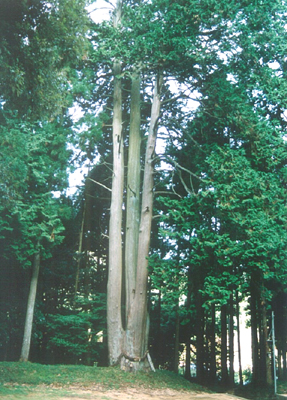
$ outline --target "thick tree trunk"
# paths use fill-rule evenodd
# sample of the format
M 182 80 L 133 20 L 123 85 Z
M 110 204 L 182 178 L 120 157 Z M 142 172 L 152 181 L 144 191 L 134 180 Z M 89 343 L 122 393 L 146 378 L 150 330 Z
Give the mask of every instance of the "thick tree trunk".
M 147 322 L 148 318 L 147 309 L 147 291 L 148 269 L 148 259 L 150 240 L 152 219 L 153 197 L 153 178 L 154 168 L 153 163 L 156 140 L 157 128 L 157 123 L 160 115 L 161 99 L 160 99 L 163 80 L 162 73 L 156 78 L 153 100 L 150 125 L 147 143 L 145 159 L 142 196 L 141 217 L 139 231 L 137 266 L 136 275 L 136 286 L 127 320 L 126 343 L 126 351 L 133 359 L 140 360 L 144 358 L 147 352 L 147 333 L 148 329 Z M 133 369 L 141 368 L 138 362 L 137 365 L 132 366 Z
M 136 288 L 136 271 L 138 252 L 139 224 L 140 198 L 140 150 L 141 146 L 140 127 L 140 81 L 140 72 L 137 71 L 132 74 L 131 97 L 130 126 L 129 139 L 128 165 L 127 180 L 126 221 L 125 246 L 125 272 L 126 316 L 126 324 L 130 309 Z
M 135 71 L 132 80 L 130 133 L 128 170 L 127 179 L 127 190 L 125 246 L 125 292 L 123 297 L 122 286 L 122 219 L 124 176 L 124 161 L 122 129 L 121 65 L 116 59 L 113 66 L 114 80 L 113 134 L 113 172 L 109 235 L 109 265 L 107 303 L 107 320 L 109 359 L 110 364 L 120 363 L 125 370 L 134 370 L 141 369 L 145 366 L 153 367 L 148 351 L 148 333 L 149 329 L 147 305 L 148 257 L 151 231 L 153 200 L 153 178 L 154 168 L 153 164 L 158 122 L 161 104 L 160 96 L 163 79 L 162 73 L 156 78 L 151 114 L 151 118 L 146 150 L 143 181 L 141 213 L 139 213 L 140 163 L 140 73 Z M 118 0 L 116 5 L 114 21 L 115 29 L 120 25 L 122 1 Z M 125 322 L 123 326 L 121 305 L 124 297 L 126 302 Z
M 147 351 L 149 324 L 148 324 L 147 301 L 148 259 L 151 229 L 153 201 L 153 175 L 154 169 L 153 162 L 157 129 L 157 123 L 160 113 L 160 94 L 163 79 L 161 75 L 157 77 L 151 111 L 151 118 L 146 151 L 142 195 L 142 203 L 141 214 L 139 213 L 140 181 L 140 72 L 134 72 L 132 79 L 131 112 L 127 182 L 127 190 L 125 248 L 125 281 L 126 317 L 125 324 L 123 328 L 121 307 L 122 299 L 122 216 L 124 172 L 122 120 L 121 79 L 120 81 L 121 67 L 119 61 L 115 60 L 114 65 L 114 97 L 113 120 L 113 173 L 111 207 L 110 212 L 109 264 L 107 310 L 107 316 L 109 359 L 110 364 L 114 364 L 120 361 L 123 368 L 130 370 L 140 369 L 148 364 L 152 367 Z M 115 21 L 116 28 L 121 18 L 121 1 L 117 2 Z
M 113 112 L 113 171 L 111 201 L 109 231 L 109 263 L 107 293 L 107 328 L 108 340 L 109 360 L 110 366 L 117 363 L 122 352 L 122 342 L 123 334 L 121 308 L 122 290 L 122 214 L 123 198 L 124 176 L 124 159 L 123 148 L 122 125 L 122 95 L 121 80 L 120 76 L 121 72 L 121 65 L 119 60 L 115 60 L 113 65 L 114 83 Z M 121 1 L 118 0 L 117 5 L 114 22 L 114 26 L 117 27 L 121 19 Z
M 21 353 L 20 360 L 25 362 L 28 361 L 29 357 L 31 341 L 34 313 L 36 297 L 37 290 L 38 280 L 40 265 L 40 254 L 39 243 L 38 241 L 36 252 L 34 257 L 33 268 L 30 287 L 27 306 L 27 310 L 24 330 L 24 334 Z

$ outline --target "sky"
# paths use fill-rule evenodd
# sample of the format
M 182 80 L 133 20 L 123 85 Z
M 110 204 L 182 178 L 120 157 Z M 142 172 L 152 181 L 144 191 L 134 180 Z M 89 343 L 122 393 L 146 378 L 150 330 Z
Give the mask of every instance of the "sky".
M 110 16 L 110 12 L 113 10 L 112 6 L 113 0 L 111 2 L 103 0 L 97 0 L 87 7 L 88 14 L 94 22 L 99 23 L 105 20 L 108 20 Z M 88 164 L 83 166 L 79 167 L 73 172 L 69 174 L 69 187 L 67 191 L 67 195 L 70 196 L 74 195 L 80 186 L 82 186 L 84 182 L 83 183 L 84 177 L 87 175 L 89 168 Z M 74 122 L 80 118 L 81 114 L 80 108 L 75 106 L 70 109 L 70 113 Z M 59 196 L 61 193 L 55 193 L 54 196 Z

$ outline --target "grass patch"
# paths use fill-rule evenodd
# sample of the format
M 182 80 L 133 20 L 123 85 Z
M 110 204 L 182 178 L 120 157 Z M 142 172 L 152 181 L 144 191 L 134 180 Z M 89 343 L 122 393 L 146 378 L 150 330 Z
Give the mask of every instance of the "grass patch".
M 161 371 L 146 373 L 142 372 L 137 374 L 123 372 L 118 368 L 112 367 L 106 368 L 70 365 L 44 365 L 31 363 L 9 362 L 0 362 L 0 398 L 4 395 L 8 398 L 24 398 L 29 396 L 35 400 L 37 399 L 37 392 L 39 392 L 39 399 L 43 400 L 43 395 L 41 395 L 41 386 L 46 388 L 45 398 L 50 398 L 57 399 L 69 392 L 69 396 L 72 397 L 71 389 L 84 389 L 94 388 L 98 390 L 105 391 L 114 389 L 119 390 L 127 388 L 150 389 L 154 390 L 161 389 L 171 389 L 179 391 L 202 391 L 203 389 L 200 385 L 194 384 L 175 374 L 167 371 Z

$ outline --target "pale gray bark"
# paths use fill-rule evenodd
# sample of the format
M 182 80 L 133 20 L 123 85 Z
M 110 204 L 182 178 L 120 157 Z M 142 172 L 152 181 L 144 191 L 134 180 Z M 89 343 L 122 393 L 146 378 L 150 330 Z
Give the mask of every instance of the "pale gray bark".
M 40 266 L 40 253 L 39 244 L 38 242 L 36 252 L 34 257 L 32 274 L 29 293 L 27 305 L 26 319 L 25 320 L 24 334 L 21 352 L 20 361 L 24 361 L 24 362 L 28 361 L 29 357 L 31 341 L 33 322 L 35 305 L 37 289 L 39 272 Z
M 121 62 L 115 59 L 113 66 L 114 80 L 113 129 L 113 171 L 109 234 L 109 267 L 107 301 L 107 325 L 109 356 L 109 361 L 111 365 L 118 363 L 127 370 L 136 370 L 145 367 L 151 368 L 152 363 L 148 354 L 148 333 L 149 329 L 147 307 L 148 257 L 152 222 L 154 157 L 158 121 L 160 113 L 161 102 L 160 98 L 163 79 L 161 74 L 156 78 L 145 159 L 141 211 L 140 210 L 140 149 L 141 145 L 140 132 L 140 72 L 135 69 L 132 78 L 130 127 L 129 140 L 129 156 L 127 168 L 127 187 L 125 247 L 125 277 L 126 319 L 124 328 L 122 321 L 122 278 L 123 274 L 122 259 L 122 227 L 124 176 L 124 159 L 122 129 Z M 119 28 L 121 21 L 121 0 L 117 0 L 114 19 L 114 27 Z
M 149 131 L 146 150 L 144 170 L 142 197 L 141 216 L 139 232 L 138 253 L 136 277 L 136 287 L 129 317 L 127 329 L 129 349 L 133 356 L 139 358 L 143 357 L 147 350 L 147 337 L 146 333 L 147 327 L 147 292 L 148 270 L 148 258 L 151 232 L 153 201 L 153 182 L 154 164 L 153 166 L 157 131 L 157 123 L 160 115 L 161 103 L 161 89 L 163 81 L 163 77 L 161 73 L 157 78 L 155 84 Z
M 136 270 L 138 251 L 139 223 L 140 197 L 140 150 L 141 146 L 140 127 L 140 72 L 136 71 L 132 75 L 131 98 L 130 125 L 129 140 L 127 183 L 126 218 L 125 249 L 125 272 L 126 294 L 126 316 L 129 314 L 131 303 L 135 293 L 136 277 Z
M 124 175 L 124 160 L 122 130 L 122 115 L 121 72 L 121 64 L 119 60 L 115 60 L 113 65 L 114 81 L 113 114 L 113 167 L 112 188 L 110 214 L 109 233 L 109 264 L 107 294 L 107 327 L 109 355 L 109 361 L 111 365 L 116 364 L 122 351 L 122 339 L 123 333 L 121 315 L 122 274 L 122 215 L 123 197 Z M 114 26 L 117 27 L 121 19 L 121 1 L 118 0 L 114 20 Z

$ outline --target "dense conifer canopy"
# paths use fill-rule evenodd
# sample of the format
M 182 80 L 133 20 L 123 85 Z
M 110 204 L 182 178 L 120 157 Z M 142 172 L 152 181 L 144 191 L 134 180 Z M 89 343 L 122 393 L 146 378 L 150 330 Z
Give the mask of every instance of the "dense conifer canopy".
M 0 310 L 0 360 L 19 360 L 33 257 L 40 248 L 41 262 L 30 359 L 47 363 L 107 363 L 106 289 L 110 259 L 108 251 L 113 233 L 109 227 L 109 217 L 114 199 L 113 140 L 115 129 L 115 112 L 119 112 L 119 143 L 123 155 L 121 172 L 123 185 L 120 202 L 120 246 L 123 264 L 120 274 L 125 282 L 119 306 L 120 330 L 128 335 L 131 331 L 128 286 L 129 262 L 126 257 L 132 247 L 125 244 L 129 229 L 141 232 L 139 225 L 130 228 L 131 197 L 137 198 L 135 225 L 148 214 L 152 215 L 148 259 L 148 272 L 146 304 L 150 317 L 149 342 L 144 343 L 156 366 L 178 371 L 179 357 L 186 364 L 185 375 L 190 379 L 190 365 L 196 364 L 197 380 L 234 384 L 234 331 L 239 328 L 239 304 L 245 304 L 252 336 L 252 370 L 254 383 L 270 383 L 267 334 L 271 323 L 271 312 L 275 310 L 279 375 L 286 378 L 287 320 L 286 305 L 286 219 L 286 159 L 287 86 L 286 81 L 286 1 L 167 0 L 107 2 L 111 19 L 96 24 L 88 15 L 85 2 L 77 0 L 27 1 L 2 0 L 0 6 L 0 267 L 1 271 Z M 69 170 L 84 165 L 89 167 L 80 190 L 72 197 L 67 195 Z M 146 200 L 144 187 L 146 163 L 154 168 L 151 178 L 153 198 L 146 209 L 140 210 Z M 145 148 L 151 136 L 157 136 L 160 145 L 149 156 Z M 138 165 L 129 159 L 135 131 Z M 132 362 L 144 356 L 121 352 Z M 161 106 L 154 121 L 154 108 L 157 100 Z M 138 178 L 131 178 L 129 170 L 138 169 Z M 77 117 L 70 114 L 72 105 L 78 112 Z M 143 270 L 137 266 L 136 277 Z M 94 2 L 95 13 L 101 13 Z M 132 179 L 139 183 L 132 187 Z

